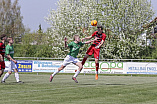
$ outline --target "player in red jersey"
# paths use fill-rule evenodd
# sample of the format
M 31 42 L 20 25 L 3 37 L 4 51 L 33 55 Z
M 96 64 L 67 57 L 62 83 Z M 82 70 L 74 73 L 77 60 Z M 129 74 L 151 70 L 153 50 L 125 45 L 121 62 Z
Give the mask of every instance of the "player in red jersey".
M 103 27 L 101 26 L 97 26 L 98 31 L 95 31 L 91 36 L 83 38 L 82 41 L 86 39 L 90 39 L 94 37 L 99 39 L 96 40 L 98 41 L 94 41 L 92 45 L 91 45 L 87 51 L 85 56 L 84 57 L 82 61 L 82 65 L 86 64 L 85 63 L 85 62 L 89 56 L 90 54 L 91 56 L 94 52 L 95 63 L 96 69 L 96 74 L 95 79 L 98 80 L 98 75 L 99 63 L 99 59 L 100 49 L 104 42 L 106 38 L 106 34 L 104 33 L 103 32 Z
M 1 40 L 0 45 L 0 77 L 1 77 L 4 71 L 5 67 L 4 56 L 5 58 L 5 44 L 4 44 L 7 38 L 8 37 L 4 34 L 3 33 L 0 37 Z

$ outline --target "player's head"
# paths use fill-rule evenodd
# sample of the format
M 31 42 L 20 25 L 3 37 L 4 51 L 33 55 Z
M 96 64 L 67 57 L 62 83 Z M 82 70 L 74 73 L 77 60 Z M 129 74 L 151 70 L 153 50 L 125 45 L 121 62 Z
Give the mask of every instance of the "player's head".
M 4 34 L 3 33 L 0 37 L 0 39 L 5 41 L 7 38 L 8 37 Z
M 14 42 L 12 37 L 8 37 L 7 39 L 8 43 L 14 44 L 12 43 Z
M 100 34 L 103 32 L 103 26 L 99 25 L 97 27 L 99 35 Z
M 79 35 L 74 35 L 73 37 L 74 41 L 80 42 L 80 40 Z

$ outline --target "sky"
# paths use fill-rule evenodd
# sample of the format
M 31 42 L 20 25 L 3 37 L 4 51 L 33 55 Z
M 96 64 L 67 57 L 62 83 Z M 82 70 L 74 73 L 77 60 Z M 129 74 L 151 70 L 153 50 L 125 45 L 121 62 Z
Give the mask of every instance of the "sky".
M 30 28 L 31 30 L 31 32 L 37 31 L 38 30 L 40 23 L 41 25 L 41 29 L 42 27 L 43 31 L 46 31 L 49 26 L 50 28 L 50 25 L 45 21 L 44 17 L 47 17 L 49 13 L 49 10 L 53 9 L 57 9 L 57 5 L 56 5 L 58 0 L 19 0 L 19 4 L 21 7 L 21 14 L 23 17 L 23 22 L 26 28 Z M 152 1 L 152 5 L 154 9 L 155 13 L 156 11 L 155 16 L 157 16 L 157 0 L 150 0 Z M 13 1 L 15 0 L 11 0 Z
M 23 22 L 26 28 L 30 28 L 31 30 L 31 32 L 36 31 L 39 29 L 39 25 L 41 24 L 41 28 L 44 30 L 42 31 L 46 31 L 49 26 L 50 28 L 50 25 L 45 21 L 44 17 L 47 17 L 49 13 L 49 10 L 54 9 L 58 8 L 57 7 L 57 5 L 56 4 L 58 0 L 19 0 L 19 4 L 21 7 L 21 14 L 23 17 Z

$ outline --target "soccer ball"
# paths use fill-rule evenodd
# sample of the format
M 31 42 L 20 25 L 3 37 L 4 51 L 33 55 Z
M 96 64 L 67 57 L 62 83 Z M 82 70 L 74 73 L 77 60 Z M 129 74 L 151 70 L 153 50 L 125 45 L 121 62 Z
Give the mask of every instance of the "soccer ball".
M 92 20 L 91 23 L 92 26 L 97 26 L 97 21 L 96 20 Z

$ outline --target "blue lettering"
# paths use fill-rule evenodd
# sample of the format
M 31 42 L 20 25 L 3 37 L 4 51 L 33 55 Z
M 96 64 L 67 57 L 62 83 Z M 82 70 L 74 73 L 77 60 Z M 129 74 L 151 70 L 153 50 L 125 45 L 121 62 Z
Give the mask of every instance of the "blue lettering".
M 140 70 L 146 70 L 146 67 L 140 67 Z
M 150 71 L 157 71 L 156 68 L 157 67 L 147 67 L 147 70 Z
M 129 67 L 128 70 L 132 70 L 132 67 Z

